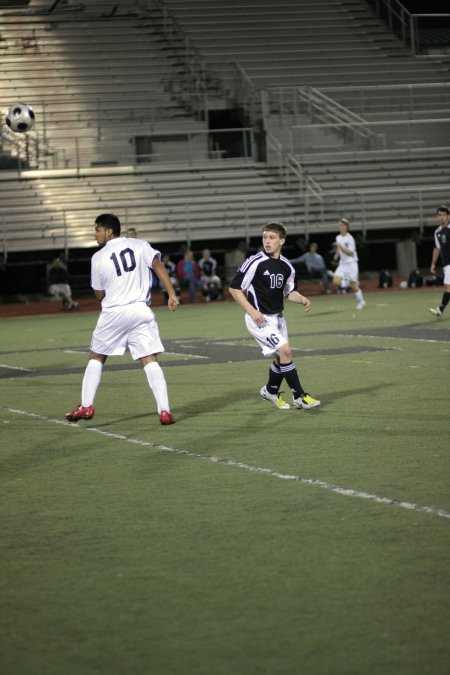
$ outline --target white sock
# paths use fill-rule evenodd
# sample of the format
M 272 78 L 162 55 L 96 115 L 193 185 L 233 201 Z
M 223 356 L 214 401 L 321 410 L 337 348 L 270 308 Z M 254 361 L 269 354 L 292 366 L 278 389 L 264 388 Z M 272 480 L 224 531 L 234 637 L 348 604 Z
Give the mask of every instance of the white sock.
M 159 413 L 164 410 L 170 411 L 168 396 L 167 386 L 164 374 L 158 362 L 154 361 L 147 364 L 144 369 L 150 387 L 156 400 L 158 412 Z
M 355 294 L 355 296 L 358 301 L 359 302 L 363 303 L 365 302 L 364 299 L 363 294 L 360 288 Z
M 87 365 L 83 379 L 82 385 L 81 404 L 83 407 L 87 407 L 93 404 L 98 386 L 99 386 L 101 378 L 103 365 L 102 362 L 95 359 L 90 359 Z

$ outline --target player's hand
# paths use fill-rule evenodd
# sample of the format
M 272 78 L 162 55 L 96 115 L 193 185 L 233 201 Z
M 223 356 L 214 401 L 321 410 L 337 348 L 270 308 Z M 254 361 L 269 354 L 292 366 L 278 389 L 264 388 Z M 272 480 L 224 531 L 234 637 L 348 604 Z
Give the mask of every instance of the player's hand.
M 262 326 L 266 323 L 266 319 L 264 315 L 260 312 L 258 310 L 254 310 L 256 311 L 252 313 L 251 317 L 256 324 L 260 326 Z
M 309 312 L 311 309 L 312 305 L 311 301 L 307 298 L 304 297 L 303 300 L 304 309 L 305 313 Z
M 435 273 L 436 268 L 434 264 L 433 263 L 430 267 L 430 271 L 432 274 L 436 274 Z
M 180 303 L 177 297 L 169 297 L 168 302 L 168 307 L 171 311 L 175 311 L 179 305 Z

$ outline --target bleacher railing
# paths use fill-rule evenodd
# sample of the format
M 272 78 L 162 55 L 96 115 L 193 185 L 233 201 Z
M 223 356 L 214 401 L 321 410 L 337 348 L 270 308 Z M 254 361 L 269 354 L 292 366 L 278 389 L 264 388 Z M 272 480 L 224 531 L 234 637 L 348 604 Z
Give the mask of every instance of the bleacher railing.
M 418 46 L 417 21 L 415 15 L 409 12 L 399 0 L 367 0 L 368 4 L 372 6 L 377 16 L 384 20 L 390 30 L 399 36 L 404 45 L 408 47 L 413 55 L 417 54 Z
M 169 44 L 178 48 L 181 43 L 183 46 L 182 53 L 184 60 L 185 93 L 188 97 L 187 101 L 190 106 L 198 101 L 195 112 L 200 119 L 204 112 L 203 95 L 208 91 L 214 90 L 216 95 L 227 97 L 228 93 L 222 80 L 215 71 L 208 67 L 205 59 L 197 49 L 175 17 L 170 11 L 163 0 L 147 0 L 147 6 L 154 11 L 159 12 L 162 18 L 163 33 Z M 180 92 L 180 99 L 183 92 Z
M 450 148 L 450 118 L 416 119 L 342 123 L 293 125 L 290 129 L 290 138 L 289 151 L 301 159 L 307 155 L 324 154 L 344 152 L 357 154 L 368 150 L 374 153 L 374 158 L 377 151 L 388 151 L 405 150 L 410 152 L 421 148 L 425 149 L 430 153 L 436 148 Z M 376 147 L 366 147 L 364 135 L 359 132 L 363 130 L 369 130 L 377 139 Z
M 355 230 L 361 231 L 364 238 L 369 230 L 397 228 L 417 228 L 421 235 L 426 227 L 435 227 L 435 207 L 450 195 L 448 184 L 438 184 L 431 186 L 405 187 L 384 187 L 360 190 L 321 191 L 319 199 L 313 202 L 310 193 L 297 193 L 294 199 L 281 199 L 276 212 L 271 215 L 281 220 L 288 226 L 290 234 L 302 234 L 306 236 L 316 233 L 335 232 L 338 217 L 343 213 L 352 220 Z M 249 238 L 260 236 L 261 216 L 252 214 L 256 201 L 245 197 L 240 198 L 239 212 L 230 215 L 227 198 L 217 196 L 214 201 L 222 207 L 220 219 L 209 219 L 199 225 L 198 218 L 199 212 L 204 213 L 210 201 L 209 197 L 196 201 L 184 200 L 177 207 L 177 223 L 172 213 L 170 223 L 163 224 L 158 218 L 151 229 L 147 212 L 142 221 L 138 219 L 142 207 L 119 202 L 108 204 L 108 208 L 121 215 L 123 227 L 136 226 L 142 236 L 154 242 L 181 242 L 190 244 L 194 241 L 204 239 Z M 92 209 L 90 205 L 66 209 L 50 208 L 42 210 L 40 222 L 35 221 L 37 213 L 33 210 L 33 218 L 28 217 L 24 211 L 22 224 L 13 223 L 8 212 L 0 210 L 0 243 L 3 253 L 3 261 L 7 262 L 9 253 L 26 250 L 69 250 L 75 248 L 93 247 Z M 259 208 L 267 201 L 268 218 L 272 207 L 269 194 L 257 198 Z
M 1 124 L 0 129 L 0 156 L 5 157 L 5 163 L 16 165 L 19 176 L 22 170 L 38 168 L 40 156 L 40 144 L 39 139 L 34 133 L 30 134 L 21 134 L 15 133 L 7 129 L 6 125 Z
M 424 114 L 431 118 L 435 116 L 445 116 L 446 113 L 450 113 L 450 82 L 443 82 L 439 83 L 429 83 L 359 86 L 333 87 L 325 87 L 320 91 L 361 115 L 392 114 L 397 118 L 401 115 L 405 119 L 411 119 L 420 114 Z
M 390 30 L 398 36 L 406 47 L 408 47 L 413 55 L 420 54 L 427 45 L 427 41 L 422 35 L 428 26 L 437 26 L 442 19 L 450 19 L 450 13 L 417 13 L 408 11 L 400 0 L 367 0 L 368 4 L 373 8 L 375 12 L 388 26 Z M 429 7 L 432 8 L 432 2 Z
M 366 125 L 366 120 L 358 114 L 332 99 L 318 89 L 307 87 L 309 88 L 296 88 L 295 94 L 296 112 L 306 114 L 312 124 L 331 124 L 336 132 L 346 141 L 350 138 L 350 141 L 365 149 L 376 149 L 381 147 L 380 137 Z
M 444 117 L 446 112 L 450 112 L 450 82 L 445 82 L 433 83 L 382 85 L 324 87 L 319 90 L 321 94 L 328 97 L 330 101 L 343 106 L 350 112 L 359 115 L 389 114 L 412 119 L 419 114 L 428 114 L 429 118 L 438 115 Z M 269 87 L 264 93 L 266 104 L 266 114 L 270 116 L 282 126 L 301 123 L 300 114 L 307 114 L 308 110 L 303 110 L 299 100 L 299 87 Z

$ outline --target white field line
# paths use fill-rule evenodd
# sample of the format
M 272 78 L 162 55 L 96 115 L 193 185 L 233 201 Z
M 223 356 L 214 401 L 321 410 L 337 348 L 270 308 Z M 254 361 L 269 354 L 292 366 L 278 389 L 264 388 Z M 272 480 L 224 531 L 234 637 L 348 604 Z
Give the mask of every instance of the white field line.
M 22 367 L 17 367 L 5 364 L 0 364 L 0 367 L 3 368 L 7 369 L 23 371 L 30 372 L 36 372 L 33 370 L 28 368 Z
M 173 356 L 182 357 L 186 359 L 209 359 L 209 357 L 207 356 L 195 354 L 187 353 L 186 352 L 180 353 L 172 351 L 166 351 L 162 354 Z
M 204 455 L 191 451 L 184 450 L 152 442 L 102 430 L 94 427 L 80 427 L 76 424 L 61 420 L 51 418 L 26 411 L 4 407 L 2 409 L 8 412 L 34 418 L 48 423 L 66 426 L 78 431 L 93 432 L 109 438 L 124 441 L 129 443 L 160 450 L 173 454 L 202 460 L 233 467 L 255 473 L 263 474 L 283 480 L 292 481 L 321 488 L 348 497 L 354 497 L 376 503 L 396 507 L 440 517 L 450 520 L 450 512 L 439 508 L 402 501 L 340 486 L 317 479 L 309 478 L 293 474 L 287 474 L 271 469 L 219 457 Z

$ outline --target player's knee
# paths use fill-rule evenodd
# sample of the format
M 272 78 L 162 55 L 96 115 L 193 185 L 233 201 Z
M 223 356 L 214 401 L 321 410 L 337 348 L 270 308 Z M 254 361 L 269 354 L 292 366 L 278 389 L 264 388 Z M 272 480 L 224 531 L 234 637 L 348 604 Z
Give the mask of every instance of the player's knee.
M 288 343 L 286 343 L 280 347 L 278 351 L 282 362 L 287 362 L 292 361 L 292 351 Z

